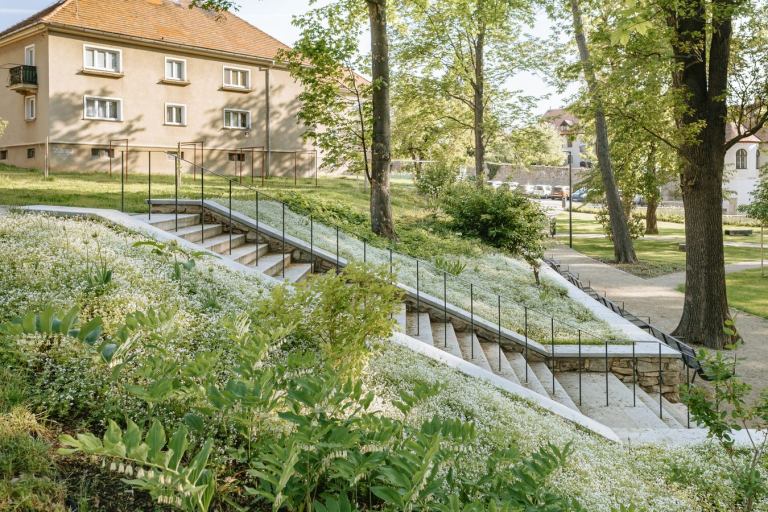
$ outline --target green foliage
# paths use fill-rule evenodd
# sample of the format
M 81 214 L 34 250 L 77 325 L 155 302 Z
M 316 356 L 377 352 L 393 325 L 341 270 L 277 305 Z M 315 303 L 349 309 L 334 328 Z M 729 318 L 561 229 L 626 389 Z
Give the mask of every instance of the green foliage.
M 437 256 L 433 261 L 434 265 L 439 269 L 454 275 L 460 275 L 466 267 L 467 265 L 464 261 L 458 260 L 452 260 L 445 258 L 441 256 Z
M 763 225 L 768 225 L 768 173 L 764 172 L 759 183 L 751 193 L 752 200 L 750 204 L 740 205 L 738 209 L 749 217 L 758 220 Z
M 66 434 L 59 437 L 62 447 L 57 453 L 64 455 L 80 452 L 112 459 L 110 470 L 126 475 L 123 481 L 128 484 L 149 491 L 159 504 L 173 505 L 183 510 L 207 511 L 215 490 L 215 477 L 206 466 L 213 447 L 213 440 L 207 439 L 202 447 L 186 465 L 181 464 L 189 443 L 187 428 L 182 424 L 168 441 L 164 427 L 156 420 L 145 435 L 135 423 L 128 419 L 126 431 L 122 431 L 115 422 L 110 420 L 102 441 L 92 434 L 78 434 L 76 438 Z
M 91 264 L 88 251 L 86 254 L 86 281 L 88 284 L 87 290 L 93 292 L 98 296 L 102 294 L 110 283 L 112 278 L 112 270 L 108 268 L 106 260 L 102 252 L 102 245 L 95 234 L 91 237 L 96 241 L 98 252 L 98 261 L 95 261 Z
M 524 166 L 533 165 L 560 166 L 564 164 L 567 155 L 563 152 L 563 135 L 553 126 L 547 123 L 539 123 L 534 125 L 513 130 L 497 142 L 494 148 L 495 157 L 503 161 Z
M 689 407 L 692 420 L 706 428 L 708 437 L 715 440 L 726 452 L 730 463 L 729 474 L 736 492 L 737 500 L 743 510 L 750 511 L 756 502 L 768 496 L 768 485 L 763 473 L 766 462 L 766 449 L 768 445 L 768 392 L 762 390 L 758 399 L 750 404 L 746 399 L 752 387 L 737 377 L 738 349 L 743 341 L 738 337 L 736 343 L 725 348 L 733 351 L 733 358 L 728 358 L 719 350 L 714 355 L 702 348 L 697 357 L 704 368 L 714 393 L 694 385 L 683 385 L 682 401 Z M 749 441 L 748 456 L 741 457 L 733 435 L 743 430 Z M 737 336 L 735 321 L 727 320 L 724 333 L 732 337 Z
M 413 175 L 414 182 L 418 191 L 427 196 L 430 202 L 434 202 L 440 199 L 440 198 L 457 179 L 459 172 L 458 167 L 440 162 L 435 163 L 421 164 L 416 165 Z
M 475 235 L 490 245 L 509 251 L 524 258 L 533 268 L 538 278 L 538 261 L 544 250 L 544 235 L 541 230 L 545 228 L 545 217 L 538 204 L 528 200 L 522 193 L 502 189 L 494 190 L 489 187 L 477 187 L 469 183 L 460 183 L 452 187 L 442 201 L 442 205 L 446 213 L 452 217 L 453 227 L 461 233 Z
M 8 124 L 9 123 L 1 118 L 0 119 L 0 137 L 2 137 L 6 128 Z
M 191 272 L 195 268 L 195 264 L 196 259 L 204 256 L 220 259 L 220 256 L 204 251 L 194 251 L 183 248 L 178 242 L 174 240 L 166 244 L 151 240 L 136 242 L 133 247 L 144 246 L 148 246 L 152 248 L 151 252 L 161 256 L 168 261 L 173 261 L 173 271 L 172 278 L 178 281 L 183 281 L 183 271 Z
M 337 274 L 333 272 L 317 275 L 302 283 L 278 286 L 258 306 L 256 317 L 261 324 L 278 326 L 296 325 L 296 334 L 314 344 L 324 359 L 336 365 L 343 362 L 358 364 L 364 361 L 360 356 L 367 340 L 389 337 L 395 324 L 391 317 L 397 304 L 401 302 L 402 293 L 396 286 L 397 277 L 387 265 L 377 267 L 358 262 L 352 262 Z
M 644 216 L 643 214 L 632 211 L 628 220 L 628 226 L 631 238 L 634 240 L 644 235 L 645 230 L 645 226 L 643 222 Z M 595 213 L 595 218 L 597 222 L 599 222 L 602 227 L 604 234 L 609 240 L 613 241 L 612 228 L 610 218 L 607 208 L 603 207 Z

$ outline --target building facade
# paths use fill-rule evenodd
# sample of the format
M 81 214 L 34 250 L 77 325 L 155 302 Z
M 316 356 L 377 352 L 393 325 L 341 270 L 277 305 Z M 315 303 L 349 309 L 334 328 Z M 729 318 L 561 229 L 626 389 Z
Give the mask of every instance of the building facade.
M 76 171 L 102 171 L 119 169 L 122 156 L 129 172 L 146 172 L 152 150 L 152 172 L 173 172 L 174 158 L 166 153 L 178 151 L 179 143 L 203 142 L 196 146 L 186 144 L 181 149 L 185 160 L 194 160 L 219 173 L 254 172 L 258 177 L 263 164 L 267 175 L 314 175 L 317 156 L 312 146 L 301 139 L 305 129 L 297 120 L 301 87 L 276 60 L 279 51 L 288 47 L 232 14 L 216 14 L 188 7 L 186 2 L 167 0 L 63 0 L 0 34 L 0 62 L 8 77 L 8 86 L 0 89 L 0 116 L 9 123 L 0 142 L 0 163 L 29 168 Z
M 563 144 L 563 151 L 570 153 L 571 163 L 574 168 L 589 167 L 586 152 L 586 144 L 583 139 L 583 132 L 580 127 L 580 123 L 578 119 L 570 113 L 563 109 L 550 109 L 542 116 L 542 122 L 549 124 L 557 129 L 562 136 Z

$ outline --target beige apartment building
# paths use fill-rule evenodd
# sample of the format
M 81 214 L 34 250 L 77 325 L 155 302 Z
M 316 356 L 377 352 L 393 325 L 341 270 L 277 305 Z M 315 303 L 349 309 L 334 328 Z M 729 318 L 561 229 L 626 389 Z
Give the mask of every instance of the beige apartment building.
M 148 151 L 152 151 L 152 172 L 173 172 L 173 158 L 161 152 L 175 152 L 180 142 L 203 142 L 205 166 L 219 173 L 235 173 L 240 159 L 249 175 L 253 155 L 255 174 L 259 177 L 263 159 L 267 175 L 314 175 L 316 160 L 314 148 L 300 137 L 306 128 L 297 121 L 301 86 L 292 79 L 287 70 L 276 61 L 277 52 L 288 47 L 231 13 L 218 14 L 188 7 L 187 0 L 62 0 L 0 34 L 0 67 L 7 77 L 7 87 L 0 87 L 0 117 L 8 122 L 4 137 L 0 137 L 0 163 L 29 168 L 75 171 L 94 171 L 119 170 L 121 153 L 128 144 L 127 166 L 130 172 L 147 172 Z M 182 149 L 184 159 L 202 161 L 202 151 L 186 144 Z M 113 144 L 113 159 L 109 154 L 110 140 Z

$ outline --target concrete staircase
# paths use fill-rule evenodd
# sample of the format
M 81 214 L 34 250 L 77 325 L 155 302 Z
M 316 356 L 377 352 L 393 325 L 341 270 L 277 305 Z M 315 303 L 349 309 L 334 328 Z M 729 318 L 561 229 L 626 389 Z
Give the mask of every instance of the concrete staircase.
M 686 409 L 679 404 L 673 404 L 662 398 L 660 408 L 658 395 L 650 396 L 638 386 L 623 382 L 611 372 L 583 371 L 556 371 L 553 376 L 550 360 L 542 357 L 526 359 L 520 351 L 478 338 L 479 331 L 473 332 L 468 323 L 454 325 L 449 314 L 447 322 L 435 312 L 415 311 L 412 303 L 399 306 L 394 316 L 400 329 L 403 333 L 424 343 L 433 346 L 583 414 L 612 429 L 625 439 L 648 436 L 650 432 L 673 438 L 663 432 L 683 429 L 687 424 Z M 227 258 L 277 279 L 293 283 L 305 279 L 315 270 L 329 270 L 334 264 L 324 266 L 316 260 L 314 266 L 308 263 L 295 261 L 292 248 L 283 250 L 281 242 L 276 240 L 274 232 L 271 237 L 257 236 L 253 231 L 229 233 L 227 219 L 201 224 L 200 213 L 178 213 L 178 226 L 175 214 L 153 212 L 151 219 L 146 215 L 140 215 L 136 218 Z
M 201 225 L 200 214 L 179 213 L 178 218 L 178 229 L 176 229 L 176 214 L 152 214 L 151 219 L 146 215 L 141 215 L 136 218 L 176 236 L 197 244 L 205 249 L 242 264 L 274 278 L 292 283 L 302 281 L 310 275 L 313 267 L 308 263 L 292 262 L 292 252 L 283 253 L 280 247 L 274 247 L 260 241 L 250 240 L 247 234 L 234 232 L 230 235 L 228 226 L 218 223 Z

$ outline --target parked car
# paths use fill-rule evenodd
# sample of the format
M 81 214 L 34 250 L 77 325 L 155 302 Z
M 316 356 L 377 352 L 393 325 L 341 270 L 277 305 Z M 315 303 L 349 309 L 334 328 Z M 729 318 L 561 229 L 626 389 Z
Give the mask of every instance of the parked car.
M 535 185 L 531 194 L 540 198 L 546 199 L 551 197 L 552 187 L 548 185 Z
M 553 199 L 562 199 L 563 197 L 567 198 L 570 197 L 570 188 L 567 186 L 553 186 L 551 192 L 550 197 Z
M 517 182 L 504 182 L 503 185 L 508 187 L 511 191 L 514 191 L 518 189 L 519 187 L 519 183 Z
M 524 189 L 524 193 L 527 195 L 533 195 L 534 187 L 534 185 L 533 185 L 527 184 Z
M 585 199 L 588 193 L 587 189 L 582 188 L 573 192 L 571 196 L 572 201 L 577 202 L 581 202 L 585 201 Z
M 500 181 L 494 181 L 490 180 L 486 182 L 488 183 L 487 184 L 493 188 L 496 189 L 502 186 L 502 182 Z
M 647 202 L 645 198 L 641 195 L 640 194 L 636 194 L 633 198 L 633 204 L 636 206 L 647 206 Z

